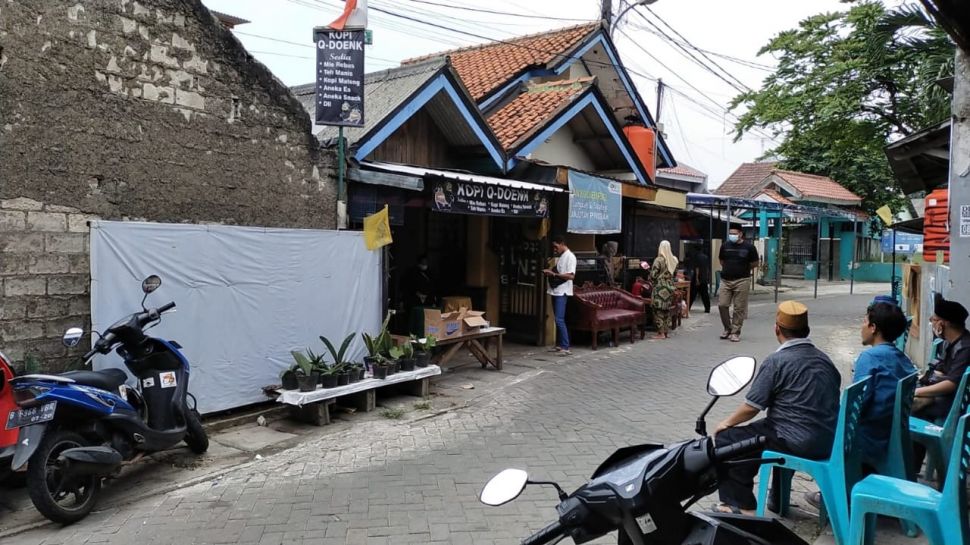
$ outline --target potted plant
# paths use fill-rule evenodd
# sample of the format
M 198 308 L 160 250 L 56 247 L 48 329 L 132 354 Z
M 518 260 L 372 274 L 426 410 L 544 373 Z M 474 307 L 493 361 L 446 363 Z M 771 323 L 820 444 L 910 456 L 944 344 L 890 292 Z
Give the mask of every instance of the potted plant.
M 383 355 L 379 354 L 373 357 L 373 367 L 372 369 L 373 377 L 379 379 L 386 379 L 390 368 L 387 364 L 387 362 Z
M 392 348 L 392 343 L 388 327 L 392 312 L 389 311 L 383 323 L 380 331 L 376 336 L 372 336 L 366 333 L 362 333 L 361 335 L 368 353 L 368 355 L 365 359 L 365 363 L 373 368 L 377 361 L 378 355 L 385 363 L 390 356 L 390 352 Z
M 363 363 L 359 362 L 354 363 L 350 364 L 350 383 L 354 383 L 363 380 L 365 372 L 365 368 Z
M 428 366 L 431 360 L 432 350 L 436 345 L 436 340 L 433 335 L 429 335 L 422 339 L 418 340 L 416 337 L 412 336 L 412 343 L 415 348 L 415 365 L 422 368 Z
M 414 371 L 415 367 L 415 356 L 413 344 L 409 341 L 402 344 L 400 348 L 403 356 L 399 359 L 401 371 L 406 372 Z
M 315 390 L 319 379 L 319 373 L 314 368 L 314 362 L 306 355 L 298 351 L 291 352 L 295 361 L 295 367 L 293 370 L 296 376 L 298 388 L 301 392 L 306 392 Z
M 351 378 L 351 371 L 350 367 L 346 364 L 334 365 L 338 368 L 337 371 L 337 386 L 345 386 L 350 384 Z
M 291 367 L 283 371 L 280 375 L 283 390 L 295 390 L 299 387 L 295 370 L 298 366 L 294 363 Z
M 339 367 L 332 364 L 328 364 L 321 371 L 321 385 L 325 388 L 333 388 L 339 385 L 338 383 L 339 373 Z
M 356 334 L 350 333 L 343 341 L 339 349 L 336 349 L 334 344 L 327 338 L 323 336 L 319 337 L 326 347 L 330 354 L 333 360 L 333 366 L 338 368 L 336 373 L 338 386 L 348 385 L 351 381 L 351 377 L 355 374 L 352 369 L 351 364 L 345 360 L 346 353 Z

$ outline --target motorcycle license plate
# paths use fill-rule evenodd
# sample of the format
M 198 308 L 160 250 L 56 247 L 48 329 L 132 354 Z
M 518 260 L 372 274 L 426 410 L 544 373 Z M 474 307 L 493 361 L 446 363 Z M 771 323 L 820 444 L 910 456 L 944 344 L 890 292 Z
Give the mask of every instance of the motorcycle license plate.
M 54 418 L 57 402 L 52 401 L 42 405 L 34 407 L 18 409 L 19 410 L 9 412 L 6 424 L 6 429 L 9 430 L 49 421 Z

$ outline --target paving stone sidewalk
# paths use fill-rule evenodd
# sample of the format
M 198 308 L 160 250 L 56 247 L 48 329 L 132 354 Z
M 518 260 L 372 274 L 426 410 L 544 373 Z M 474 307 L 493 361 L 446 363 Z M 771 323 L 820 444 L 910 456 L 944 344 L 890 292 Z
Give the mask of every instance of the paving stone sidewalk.
M 105 508 L 80 523 L 63 529 L 49 526 L 3 539 L 9 544 L 108 543 L 382 544 L 431 543 L 512 544 L 554 518 L 555 495 L 546 490 L 529 489 L 519 500 L 501 508 L 486 508 L 475 497 L 486 479 L 504 467 L 521 467 L 538 477 L 556 480 L 569 489 L 581 484 L 600 461 L 616 448 L 640 442 L 677 440 L 691 437 L 695 417 L 708 401 L 704 387 L 711 366 L 732 355 L 745 352 L 761 359 L 777 346 L 770 328 L 775 312 L 770 298 L 755 296 L 741 343 L 720 342 L 713 314 L 694 313 L 670 340 L 641 342 L 593 352 L 580 348 L 573 357 L 559 358 L 528 348 L 528 357 L 513 357 L 507 374 L 471 369 L 443 378 L 436 403 L 456 404 L 448 413 L 412 408 L 401 421 L 377 417 L 358 418 L 319 437 L 306 437 L 295 447 L 237 466 L 216 478 L 156 496 Z M 815 341 L 832 355 L 848 377 L 848 367 L 859 351 L 858 320 L 871 295 L 827 297 L 809 304 Z M 812 540 L 818 532 L 810 514 L 796 509 L 796 530 Z M 741 399 L 724 399 L 708 418 L 711 425 L 731 411 Z M 461 387 L 475 381 L 472 377 L 486 377 L 472 392 Z M 812 485 L 800 479 L 798 489 L 809 490 Z M 466 406 L 473 391 L 485 392 Z M 615 543 L 614 536 L 596 542 Z

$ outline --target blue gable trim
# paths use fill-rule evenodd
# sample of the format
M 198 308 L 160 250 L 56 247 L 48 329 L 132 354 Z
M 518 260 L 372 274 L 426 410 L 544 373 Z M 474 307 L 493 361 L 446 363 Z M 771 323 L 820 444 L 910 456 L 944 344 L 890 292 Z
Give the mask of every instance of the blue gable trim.
M 506 167 L 510 169 L 517 163 L 515 156 L 528 155 L 540 146 L 552 135 L 588 106 L 592 106 L 606 126 L 631 169 L 637 176 L 638 181 L 644 185 L 651 185 L 651 181 L 633 154 L 633 150 L 629 147 L 628 142 L 623 134 L 617 130 L 615 119 L 605 110 L 595 94 L 590 91 L 567 109 L 554 118 L 544 129 L 537 133 L 511 154 Z
M 468 124 L 479 139 L 498 168 L 505 172 L 505 165 L 504 154 L 490 135 L 490 131 L 478 112 L 471 110 L 461 98 L 453 83 L 443 73 L 438 75 L 412 96 L 388 118 L 383 121 L 376 132 L 372 132 L 359 142 L 354 158 L 358 161 L 362 161 L 432 99 L 440 92 L 445 92 L 450 98 Z
M 608 42 L 601 30 L 597 36 L 567 59 L 555 70 L 555 74 L 560 74 L 566 70 L 575 62 L 597 45 L 602 45 L 612 64 L 618 68 L 617 72 L 626 90 L 631 97 L 638 112 L 648 127 L 656 128 L 656 124 L 629 78 L 625 68 L 619 61 L 612 43 Z M 672 156 L 662 137 L 658 133 L 658 148 L 663 159 L 670 167 L 676 166 Z

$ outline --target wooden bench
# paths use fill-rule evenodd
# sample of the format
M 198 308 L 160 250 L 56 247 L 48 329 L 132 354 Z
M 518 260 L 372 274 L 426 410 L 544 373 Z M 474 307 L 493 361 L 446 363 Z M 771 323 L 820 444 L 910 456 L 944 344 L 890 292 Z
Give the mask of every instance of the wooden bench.
M 438 347 L 449 347 L 435 356 L 432 361 L 439 366 L 447 363 L 457 353 L 463 349 L 467 349 L 480 363 L 483 369 L 490 365 L 497 370 L 501 370 L 503 365 L 503 337 L 506 331 L 503 327 L 488 327 L 474 333 L 435 341 Z M 490 354 L 493 344 L 495 348 L 495 357 Z
M 430 396 L 430 377 L 442 374 L 438 365 L 429 365 L 428 367 L 418 368 L 413 371 L 395 373 L 384 379 L 366 378 L 359 382 L 333 388 L 319 388 L 310 392 L 301 392 L 297 390 L 278 390 L 277 402 L 289 405 L 291 416 L 298 420 L 319 426 L 330 424 L 330 406 L 335 404 L 337 398 L 349 397 L 350 405 L 363 412 L 373 411 L 376 407 L 376 390 L 388 386 L 397 386 L 411 395 L 424 398 Z

